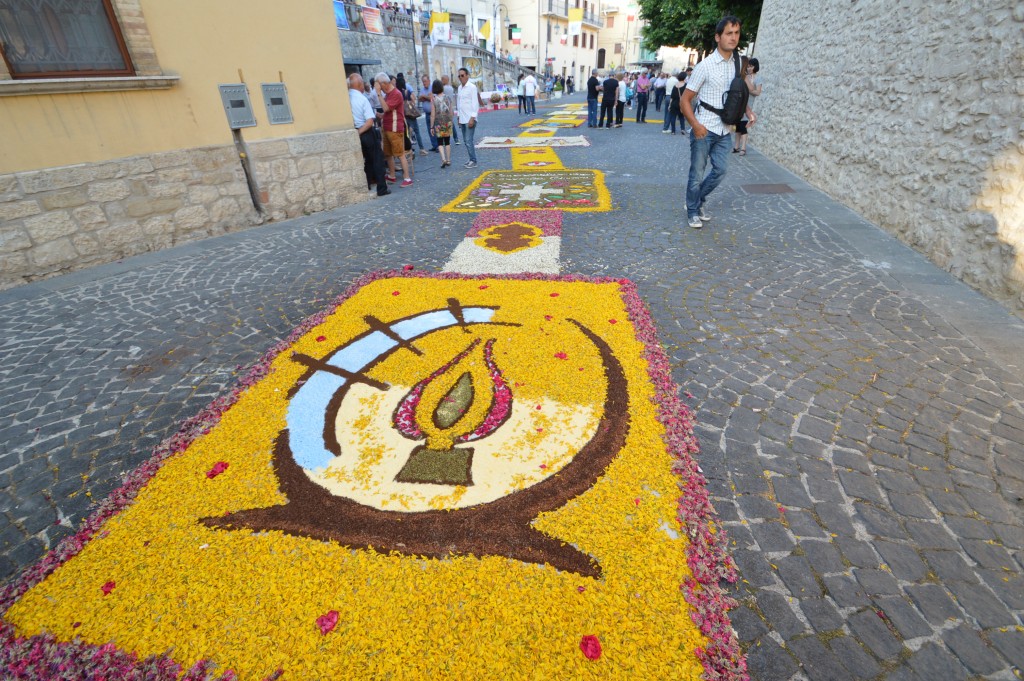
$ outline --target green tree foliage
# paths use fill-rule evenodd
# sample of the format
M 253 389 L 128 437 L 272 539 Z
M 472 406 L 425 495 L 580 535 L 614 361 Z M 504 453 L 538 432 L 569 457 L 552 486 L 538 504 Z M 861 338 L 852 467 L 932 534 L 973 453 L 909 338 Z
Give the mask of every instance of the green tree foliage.
M 715 26 L 722 17 L 731 14 L 741 19 L 741 49 L 756 38 L 763 0 L 638 0 L 640 15 L 647 23 L 642 32 L 645 49 L 655 50 L 662 46 L 677 46 L 682 45 L 708 53 L 717 47 L 714 40 Z

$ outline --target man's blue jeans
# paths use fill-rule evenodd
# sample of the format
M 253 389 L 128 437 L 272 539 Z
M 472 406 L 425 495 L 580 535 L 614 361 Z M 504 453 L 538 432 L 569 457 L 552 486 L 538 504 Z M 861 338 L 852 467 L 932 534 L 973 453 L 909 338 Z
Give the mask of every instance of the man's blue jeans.
M 592 128 L 597 127 L 597 121 L 598 99 L 588 99 L 587 100 L 587 115 L 588 127 Z
M 469 154 L 470 161 L 476 162 L 477 160 L 474 143 L 475 127 L 471 128 L 466 125 L 468 124 L 459 124 L 462 131 L 463 140 Z
M 686 196 L 687 218 L 691 219 L 696 216 L 710 194 L 723 180 L 727 170 L 727 164 L 732 144 L 732 134 L 718 135 L 709 131 L 703 139 L 697 139 L 691 129 L 690 138 L 690 166 Z M 709 157 L 712 165 L 712 171 L 706 177 L 704 176 Z
M 527 110 L 527 114 L 536 114 L 535 96 L 526 96 Z

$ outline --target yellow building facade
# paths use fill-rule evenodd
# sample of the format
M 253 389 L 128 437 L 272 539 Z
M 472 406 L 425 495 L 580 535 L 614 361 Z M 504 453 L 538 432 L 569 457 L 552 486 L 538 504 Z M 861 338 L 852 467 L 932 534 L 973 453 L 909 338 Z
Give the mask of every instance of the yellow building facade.
M 40 33 L 34 16 L 0 13 L 4 52 L 0 68 L 0 277 L 1 288 L 278 219 L 335 207 L 367 197 L 358 137 L 352 123 L 341 51 L 331 3 L 282 3 L 269 0 L 91 0 L 92 16 L 61 16 L 60 2 L 43 8 L 46 36 L 59 58 L 75 49 L 74 39 L 84 21 L 102 25 L 105 14 L 124 58 L 124 68 L 74 72 L 18 60 L 22 55 L 39 54 Z M 233 114 L 247 92 L 251 113 L 244 127 L 230 126 L 226 110 Z M 218 85 L 236 84 L 235 94 L 223 100 Z

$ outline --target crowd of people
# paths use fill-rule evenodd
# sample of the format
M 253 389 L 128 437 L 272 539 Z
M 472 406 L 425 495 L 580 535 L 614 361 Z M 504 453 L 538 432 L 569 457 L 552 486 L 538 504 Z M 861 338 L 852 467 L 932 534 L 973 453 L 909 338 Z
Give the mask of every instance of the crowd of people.
M 681 132 L 689 135 L 690 163 L 686 194 L 687 225 L 697 230 L 711 219 L 705 208 L 707 198 L 725 177 L 730 145 L 734 154 L 745 156 L 749 129 L 758 120 L 749 102 L 762 93 L 759 60 L 738 55 L 740 20 L 728 15 L 716 24 L 716 49 L 700 63 L 674 74 L 644 70 L 631 73 L 593 70 L 587 82 L 587 128 L 622 128 L 625 108 L 636 109 L 635 122 L 644 124 L 652 97 L 655 111 L 665 110 L 661 133 L 675 135 L 677 122 Z M 369 85 L 357 74 L 349 75 L 348 86 L 355 127 L 359 132 L 368 189 L 376 188 L 379 197 L 391 193 L 387 185 L 396 183 L 399 166 L 403 177 L 400 187 L 411 187 L 414 181 L 414 149 L 418 146 L 421 157 L 438 152 L 443 170 L 452 164 L 452 143 L 460 145 L 460 131 L 469 157 L 464 168 L 476 168 L 475 129 L 482 100 L 466 69 L 458 70 L 459 90 L 455 91 L 447 75 L 432 81 L 424 74 L 417 89 L 407 84 L 403 74 L 378 73 Z M 511 90 L 518 100 L 520 114 L 535 115 L 537 91 L 574 90 L 573 77 L 547 76 L 539 81 L 533 73 L 522 74 Z M 732 97 L 740 80 L 748 98 L 730 114 L 726 101 Z M 425 129 L 421 129 L 419 119 L 424 117 Z
M 375 189 L 379 197 L 392 193 L 387 185 L 397 183 L 399 171 L 403 177 L 400 187 L 411 187 L 414 182 L 414 153 L 417 145 L 421 156 L 437 153 L 443 170 L 452 164 L 452 143 L 459 146 L 464 139 L 469 158 L 463 167 L 474 168 L 477 162 L 474 140 L 476 123 L 481 102 L 477 88 L 469 79 L 468 71 L 463 68 L 457 73 L 460 84 L 457 93 L 447 75 L 432 81 L 424 74 L 417 89 L 407 83 L 402 73 L 392 76 L 383 72 L 376 75 L 370 83 L 365 83 L 360 74 L 354 73 L 348 77 L 348 89 L 354 124 L 359 135 L 368 190 Z M 424 128 L 420 126 L 420 118 L 424 119 Z

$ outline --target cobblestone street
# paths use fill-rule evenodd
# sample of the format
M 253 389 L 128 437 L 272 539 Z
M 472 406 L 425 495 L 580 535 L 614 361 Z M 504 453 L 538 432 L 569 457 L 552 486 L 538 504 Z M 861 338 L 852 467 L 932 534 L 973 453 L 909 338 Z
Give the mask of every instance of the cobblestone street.
M 646 126 L 627 120 L 623 128 L 560 130 L 559 135 L 587 135 L 593 146 L 557 150 L 566 168 L 603 170 L 614 208 L 611 212 L 565 214 L 561 243 L 561 272 L 631 278 L 649 306 L 687 402 L 696 415 L 702 467 L 740 569 L 731 616 L 754 679 L 1015 679 L 1024 671 L 1024 323 L 761 154 L 755 125 L 748 156 L 731 155 L 727 179 L 708 201 L 712 219 L 699 231 L 686 226 L 684 193 L 689 154 L 685 136 L 663 134 L 652 106 Z M 229 389 L 246 366 L 367 272 L 410 264 L 427 271 L 440 269 L 473 222 L 473 214 L 437 212 L 485 170 L 510 169 L 509 150 L 478 150 L 479 169 L 463 169 L 465 146 L 454 146 L 453 166 L 442 170 L 436 154 L 416 158 L 415 184 L 379 199 L 182 246 L 0 292 L 0 509 L 0 575 L 6 583 L 59 542 L 181 423 Z M 517 135 L 522 118 L 513 110 L 482 115 L 478 135 Z

